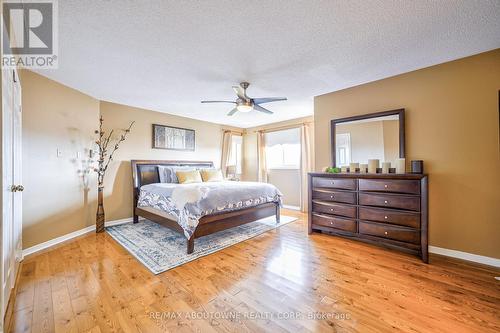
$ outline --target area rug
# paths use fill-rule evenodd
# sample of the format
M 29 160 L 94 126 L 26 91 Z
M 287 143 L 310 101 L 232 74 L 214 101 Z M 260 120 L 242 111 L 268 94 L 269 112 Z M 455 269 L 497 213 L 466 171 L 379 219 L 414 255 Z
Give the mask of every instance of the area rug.
M 200 238 L 195 240 L 195 251 L 191 254 L 186 253 L 187 245 L 187 241 L 184 236 L 167 228 L 153 222 L 146 220 L 140 222 L 136 224 L 131 223 L 127 223 L 106 228 L 108 234 L 124 247 L 128 251 L 152 272 L 157 274 L 218 251 L 266 232 L 297 220 L 297 218 L 282 215 L 278 225 L 274 216 L 262 219 Z

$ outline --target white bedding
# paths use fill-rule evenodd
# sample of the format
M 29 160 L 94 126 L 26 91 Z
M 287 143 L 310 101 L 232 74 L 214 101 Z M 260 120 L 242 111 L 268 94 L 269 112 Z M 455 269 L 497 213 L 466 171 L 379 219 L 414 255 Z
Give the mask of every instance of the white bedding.
M 166 183 L 157 183 L 142 186 L 140 192 L 138 203 L 138 207 L 149 207 L 157 209 L 175 217 L 180 226 L 183 228 L 185 236 L 190 238 L 198 224 L 200 217 L 220 212 L 242 209 L 269 202 L 274 202 L 281 204 L 281 193 L 274 185 L 265 183 L 225 181 L 222 182 L 209 182 L 188 184 Z

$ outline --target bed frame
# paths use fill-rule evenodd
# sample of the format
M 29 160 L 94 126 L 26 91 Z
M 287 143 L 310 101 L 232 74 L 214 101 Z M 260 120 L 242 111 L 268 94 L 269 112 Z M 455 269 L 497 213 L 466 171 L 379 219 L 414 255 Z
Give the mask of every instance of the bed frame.
M 139 217 L 143 217 L 149 220 L 167 227 L 184 235 L 183 229 L 179 226 L 177 222 L 138 207 L 137 204 L 141 186 L 153 183 L 159 183 L 158 166 L 190 166 L 198 168 L 214 168 L 213 162 L 201 161 L 178 161 L 156 160 L 131 160 L 133 183 L 133 210 L 134 214 L 133 219 L 134 223 L 139 223 Z M 280 207 L 278 203 L 266 203 L 252 207 L 234 211 L 218 213 L 204 216 L 200 219 L 197 227 L 191 238 L 187 240 L 187 253 L 190 254 L 194 251 L 194 239 L 237 226 L 258 220 L 259 219 L 275 215 L 278 223 L 280 222 Z

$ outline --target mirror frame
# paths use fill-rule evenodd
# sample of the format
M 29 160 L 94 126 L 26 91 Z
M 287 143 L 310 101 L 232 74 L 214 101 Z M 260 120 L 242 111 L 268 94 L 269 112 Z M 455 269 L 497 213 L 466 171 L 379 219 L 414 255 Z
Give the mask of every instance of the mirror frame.
M 336 127 L 337 124 L 354 121 L 395 115 L 399 116 L 399 158 L 405 158 L 405 108 L 379 112 L 357 116 L 355 116 L 331 120 L 331 154 L 332 166 L 336 167 Z

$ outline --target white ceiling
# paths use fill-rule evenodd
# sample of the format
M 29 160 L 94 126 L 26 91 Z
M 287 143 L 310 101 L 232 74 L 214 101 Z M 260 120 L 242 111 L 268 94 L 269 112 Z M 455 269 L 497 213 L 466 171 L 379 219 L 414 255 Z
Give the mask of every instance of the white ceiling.
M 175 1 L 165 0 L 59 0 L 59 70 L 39 72 L 48 77 L 100 99 L 244 128 L 313 114 L 313 96 L 425 67 L 500 47 L 500 0 L 383 1 L 285 0 Z M 229 104 L 200 105 L 202 99 L 235 99 L 231 86 L 243 80 L 251 82 L 248 94 L 252 97 L 285 96 L 290 100 L 265 105 L 276 113 L 272 116 L 254 112 L 227 117 L 226 113 L 233 107 Z

